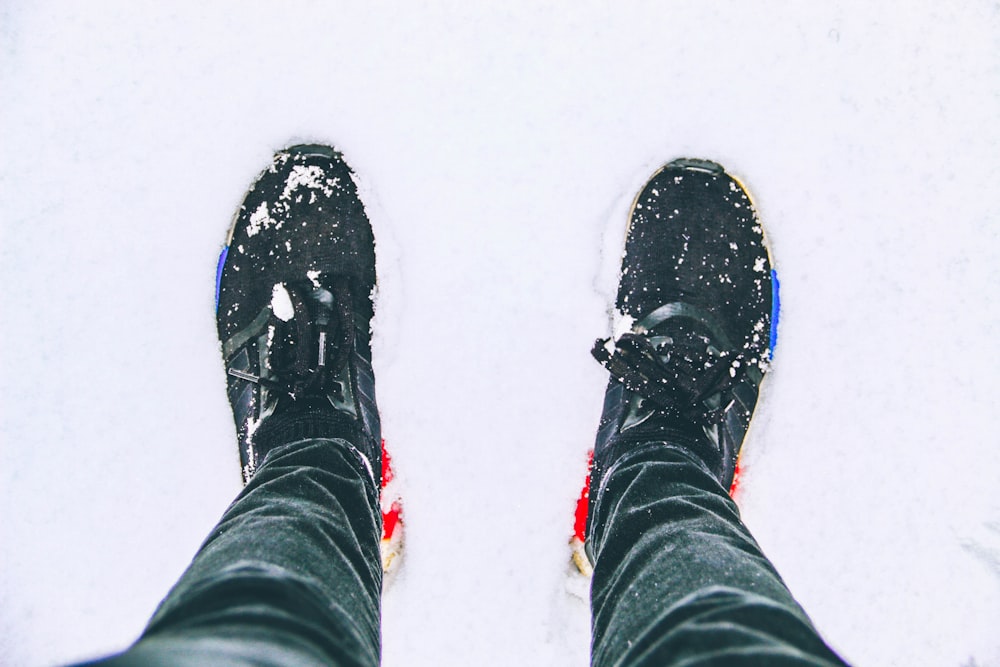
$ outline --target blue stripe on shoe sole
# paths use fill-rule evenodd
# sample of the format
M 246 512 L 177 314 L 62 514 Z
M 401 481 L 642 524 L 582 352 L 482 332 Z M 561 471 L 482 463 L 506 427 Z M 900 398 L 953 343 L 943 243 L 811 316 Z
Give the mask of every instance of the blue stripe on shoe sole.
M 780 285 L 776 270 L 772 269 L 771 273 L 772 283 L 772 308 L 770 324 L 770 330 L 769 351 L 772 358 L 777 343 L 778 335 L 778 324 L 780 313 L 780 295 L 779 297 Z
M 228 254 L 229 246 L 227 245 L 221 251 L 217 265 L 216 279 L 215 284 L 215 306 L 216 312 L 218 311 L 221 287 L 221 278 L 226 259 Z

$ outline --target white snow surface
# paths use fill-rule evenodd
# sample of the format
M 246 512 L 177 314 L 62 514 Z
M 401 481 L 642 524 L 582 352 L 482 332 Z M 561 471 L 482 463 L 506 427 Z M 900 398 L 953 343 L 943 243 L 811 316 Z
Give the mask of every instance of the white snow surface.
M 680 155 L 718 160 L 749 185 L 769 235 L 782 284 L 783 313 L 776 358 L 747 448 L 741 504 L 746 522 L 830 644 L 857 665 L 1000 665 L 1000 448 L 994 424 L 998 402 L 1000 102 L 1000 10 L 994 1 L 892 3 L 432 2 L 401 5 L 331 2 L 75 3 L 11 0 L 0 5 L 0 379 L 0 664 L 51 665 L 122 649 L 133 640 L 238 490 L 240 474 L 213 313 L 213 274 L 229 223 L 249 184 L 277 149 L 295 142 L 332 142 L 355 168 L 379 238 L 379 279 L 375 364 L 383 424 L 405 498 L 408 542 L 401 571 L 384 598 L 384 665 L 587 665 L 589 636 L 586 607 L 565 591 L 571 514 L 598 419 L 607 375 L 588 355 L 594 338 L 606 335 L 627 204 L 657 166 Z

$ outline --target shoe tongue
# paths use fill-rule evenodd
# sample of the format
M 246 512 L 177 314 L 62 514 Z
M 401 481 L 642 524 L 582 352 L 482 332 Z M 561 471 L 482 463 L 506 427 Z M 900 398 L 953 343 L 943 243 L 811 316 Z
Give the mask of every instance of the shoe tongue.
M 685 319 L 675 318 L 661 323 L 649 331 L 647 335 L 656 347 L 666 346 L 668 350 L 675 351 L 687 350 L 702 353 L 707 351 L 715 356 L 720 356 L 721 352 L 720 347 L 714 339 L 712 331 L 701 323 Z
M 311 395 L 323 396 L 332 375 L 338 372 L 348 356 L 350 341 L 347 336 L 353 333 L 351 318 L 342 313 L 345 308 L 349 314 L 350 305 L 345 304 L 343 309 L 337 307 L 339 303 L 333 292 L 338 287 L 328 287 L 317 280 L 275 284 L 272 292 L 271 309 L 273 315 L 269 346 L 269 366 L 274 380 L 297 404 L 309 399 Z M 349 301 L 349 294 L 343 293 L 340 301 Z
M 289 413 L 325 412 L 331 408 L 331 403 L 324 395 L 318 394 L 308 394 L 299 398 L 289 401 L 288 408 Z
M 649 339 L 668 374 L 673 376 L 671 384 L 693 404 L 698 399 L 727 372 L 728 365 L 726 361 L 727 352 L 719 349 L 707 328 L 688 322 L 674 320 L 659 326 Z
M 729 382 L 742 362 L 739 354 L 729 346 L 724 332 L 716 326 L 711 314 L 686 304 L 667 304 L 649 314 L 616 339 L 599 341 L 593 350 L 594 356 L 606 366 L 614 377 L 635 393 L 668 410 L 684 413 L 701 409 L 700 404 L 717 388 Z
M 634 324 L 633 332 L 676 337 L 681 341 L 696 336 L 704 338 L 719 350 L 731 350 L 735 348 L 715 314 L 705 309 L 683 302 L 666 303 L 652 311 Z

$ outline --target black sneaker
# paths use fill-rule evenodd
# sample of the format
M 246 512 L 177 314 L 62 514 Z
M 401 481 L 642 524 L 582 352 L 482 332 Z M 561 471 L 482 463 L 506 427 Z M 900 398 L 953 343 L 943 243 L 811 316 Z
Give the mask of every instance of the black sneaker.
M 327 146 L 298 145 L 279 152 L 253 184 L 235 218 L 219 262 L 217 277 L 217 326 L 227 373 L 228 393 L 236 425 L 244 482 L 249 481 L 271 447 L 308 437 L 340 437 L 353 444 L 378 487 L 381 468 L 380 426 L 371 365 L 370 322 L 373 315 L 372 293 L 375 287 L 374 236 L 349 168 L 338 153 Z
M 665 442 L 686 447 L 701 457 L 725 489 L 730 489 L 740 450 L 776 340 L 777 286 L 761 226 L 745 188 L 715 163 L 681 158 L 670 163 L 653 176 L 634 201 L 622 264 L 613 337 L 597 341 L 592 353 L 611 373 L 594 453 L 590 498 L 591 510 L 600 495 L 602 477 L 622 454 L 646 443 Z

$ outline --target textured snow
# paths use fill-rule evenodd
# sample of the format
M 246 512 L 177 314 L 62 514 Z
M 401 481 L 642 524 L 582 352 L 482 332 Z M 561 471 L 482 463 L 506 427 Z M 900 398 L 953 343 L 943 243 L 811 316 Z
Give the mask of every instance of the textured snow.
M 587 665 L 586 608 L 565 590 L 572 514 L 600 410 L 607 374 L 588 356 L 595 337 L 607 335 L 626 212 L 640 186 L 666 161 L 682 156 L 714 159 L 739 176 L 755 197 L 782 283 L 781 339 L 747 449 L 740 502 L 753 533 L 831 644 L 858 665 L 1000 665 L 1000 453 L 992 417 L 999 403 L 1000 245 L 995 189 L 1000 170 L 1000 77 L 996 57 L 1000 12 L 993 1 L 886 3 L 614 3 L 443 2 L 379 8 L 333 3 L 136 3 L 114 0 L 98 3 L 6 2 L 0 8 L 0 277 L 7 286 L 0 297 L 0 661 L 5 665 L 49 665 L 120 649 L 133 640 L 241 485 L 213 311 L 213 272 L 229 222 L 251 181 L 277 149 L 294 142 L 334 142 L 355 168 L 380 241 L 375 355 L 379 400 L 408 520 L 405 559 L 384 604 L 385 665 Z
M 333 191 L 332 187 L 336 185 L 337 179 L 325 179 L 323 171 L 320 167 L 313 165 L 295 165 L 291 171 L 279 199 L 288 200 L 296 190 L 302 187 L 321 190 L 328 197 L 332 195 Z
M 611 337 L 612 341 L 618 341 L 623 335 L 632 331 L 636 323 L 635 318 L 630 315 L 621 312 L 615 309 L 612 315 L 612 333 Z
M 274 285 L 272 289 L 271 309 L 275 316 L 281 320 L 286 322 L 292 319 L 294 315 L 294 308 L 287 290 L 284 284 L 279 283 Z
M 248 236 L 253 237 L 263 229 L 268 229 L 276 223 L 270 215 L 267 202 L 261 202 L 257 209 L 251 214 L 248 227 L 247 228 Z

